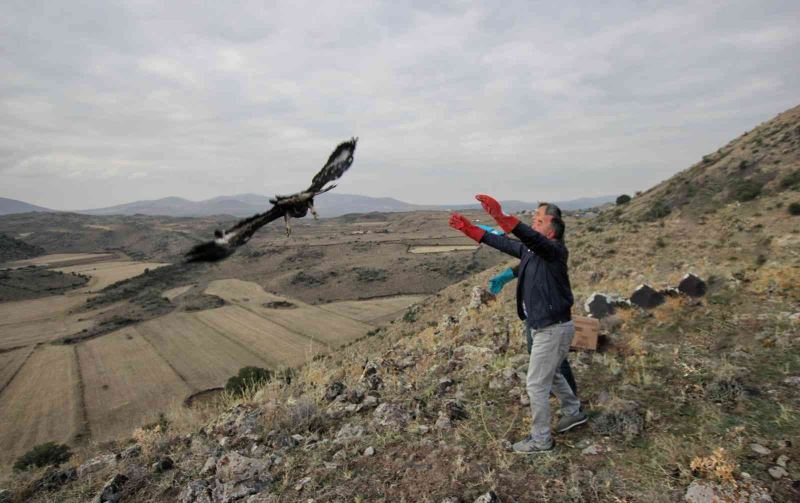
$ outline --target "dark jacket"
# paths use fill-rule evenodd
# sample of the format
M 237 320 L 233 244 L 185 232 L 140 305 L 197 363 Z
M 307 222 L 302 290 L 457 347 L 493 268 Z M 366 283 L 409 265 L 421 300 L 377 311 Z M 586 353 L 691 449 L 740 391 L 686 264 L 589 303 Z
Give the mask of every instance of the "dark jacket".
M 520 319 L 527 319 L 530 326 L 535 329 L 545 327 L 554 323 L 569 321 L 571 317 L 571 308 L 574 302 L 568 274 L 568 251 L 563 242 L 549 239 L 521 222 L 511 231 L 520 241 L 501 236 L 486 233 L 480 242 L 520 259 L 517 288 L 517 308 Z

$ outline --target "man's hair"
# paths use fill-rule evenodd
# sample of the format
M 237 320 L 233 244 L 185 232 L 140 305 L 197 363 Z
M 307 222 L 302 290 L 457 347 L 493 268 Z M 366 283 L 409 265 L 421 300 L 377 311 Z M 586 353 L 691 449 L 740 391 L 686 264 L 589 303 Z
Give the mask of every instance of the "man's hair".
M 562 214 L 560 208 L 555 204 L 544 202 L 540 202 L 538 207 L 545 207 L 545 214 L 552 217 L 550 224 L 551 229 L 553 229 L 556 239 L 560 241 L 562 240 L 565 232 L 565 224 L 562 218 Z

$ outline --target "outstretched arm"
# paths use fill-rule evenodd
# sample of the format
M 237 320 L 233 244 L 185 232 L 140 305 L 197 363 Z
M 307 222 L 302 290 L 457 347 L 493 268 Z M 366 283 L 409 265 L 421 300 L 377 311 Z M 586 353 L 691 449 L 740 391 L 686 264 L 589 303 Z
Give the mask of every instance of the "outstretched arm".
M 454 229 L 458 230 L 477 242 L 486 244 L 498 250 L 518 258 L 520 257 L 525 246 L 515 240 L 510 239 L 506 237 L 489 233 L 472 224 L 467 218 L 457 213 L 452 213 L 448 224 Z
M 487 195 L 480 194 L 475 197 L 481 204 L 485 211 L 494 218 L 504 231 L 512 233 L 529 249 L 546 260 L 553 260 L 557 257 L 558 249 L 554 242 L 513 216 L 507 215 L 503 212 L 499 203 L 493 198 Z

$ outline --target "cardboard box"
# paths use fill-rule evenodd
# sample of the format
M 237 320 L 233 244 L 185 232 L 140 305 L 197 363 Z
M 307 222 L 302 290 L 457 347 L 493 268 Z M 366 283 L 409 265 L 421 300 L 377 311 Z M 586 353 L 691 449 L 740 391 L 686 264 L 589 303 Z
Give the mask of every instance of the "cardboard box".
M 597 347 L 600 324 L 599 320 L 594 318 L 578 316 L 573 316 L 573 322 L 575 326 L 575 334 L 571 344 L 571 348 L 589 350 L 596 350 Z

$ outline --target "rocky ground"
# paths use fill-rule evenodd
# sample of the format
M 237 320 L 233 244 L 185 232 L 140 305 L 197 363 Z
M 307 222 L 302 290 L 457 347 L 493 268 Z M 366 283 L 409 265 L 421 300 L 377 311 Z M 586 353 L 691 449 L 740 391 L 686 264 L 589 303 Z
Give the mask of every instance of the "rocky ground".
M 510 284 L 494 301 L 477 291 L 506 265 L 479 272 L 411 307 L 401 319 L 330 356 L 313 360 L 288 380 L 284 377 L 206 411 L 179 409 L 159 423 L 136 429 L 129 441 L 83 449 L 61 467 L 10 474 L 0 483 L 9 501 L 179 501 L 183 502 L 372 501 L 487 502 L 496 501 L 693 501 L 797 501 L 800 497 L 800 398 L 800 254 L 800 218 L 786 210 L 800 195 L 791 183 L 782 181 L 800 169 L 792 156 L 755 198 L 725 197 L 706 208 L 670 200 L 670 210 L 657 216 L 642 210 L 656 201 L 647 194 L 591 219 L 569 219 L 567 236 L 577 315 L 601 292 L 614 301 L 601 320 L 602 340 L 597 352 L 573 352 L 570 358 L 590 422 L 558 437 L 555 451 L 533 457 L 512 454 L 508 447 L 527 433 L 530 416 L 522 378 L 527 358 Z M 688 295 L 677 288 L 688 272 L 702 279 L 705 287 Z

